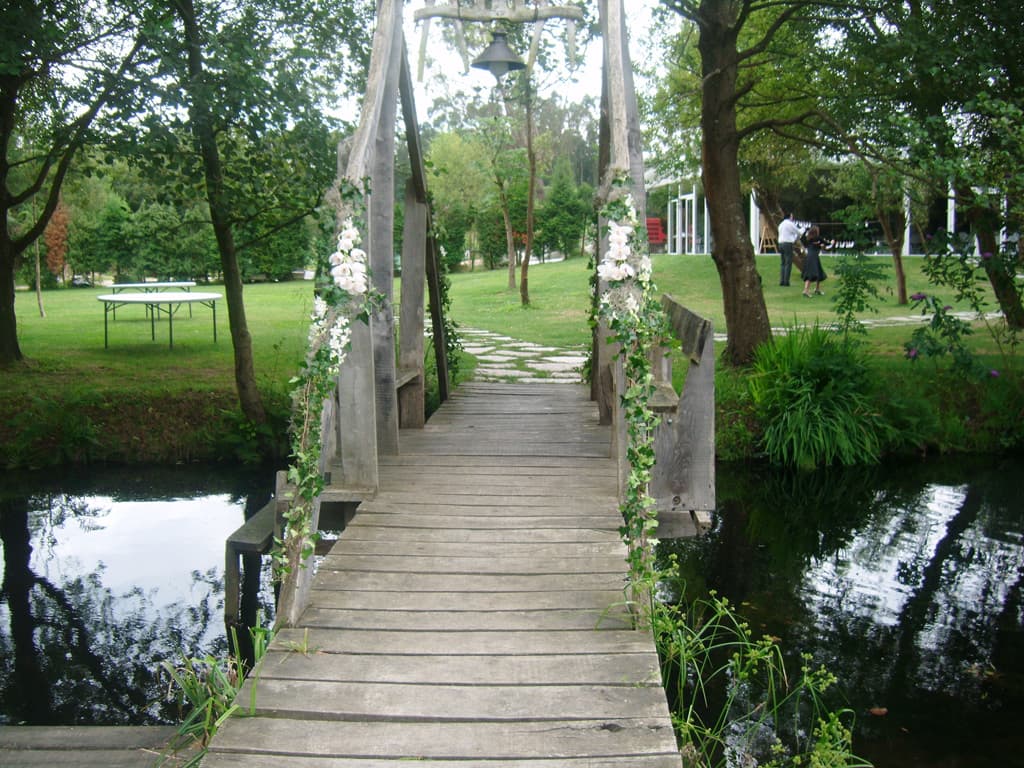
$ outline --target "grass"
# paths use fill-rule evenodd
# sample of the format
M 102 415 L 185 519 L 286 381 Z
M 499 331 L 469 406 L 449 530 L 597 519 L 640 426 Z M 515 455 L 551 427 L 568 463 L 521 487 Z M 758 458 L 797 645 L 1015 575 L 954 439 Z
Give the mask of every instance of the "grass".
M 175 348 L 168 349 L 166 322 L 157 325 L 155 341 L 150 339 L 150 326 L 141 307 L 123 307 L 110 325 L 109 349 L 103 344 L 103 307 L 95 298 L 106 288 L 54 290 L 43 294 L 46 317 L 40 317 L 32 292 L 16 294 L 19 340 L 27 364 L 5 370 L 0 378 L 0 446 L 8 465 L 30 466 L 64 460 L 183 461 L 200 458 L 249 456 L 251 448 L 238 412 L 233 375 L 233 358 L 226 301 L 218 302 L 218 342 L 213 342 L 209 309 L 196 305 L 192 319 L 180 314 L 174 324 Z M 452 316 L 458 325 L 501 333 L 517 339 L 557 347 L 585 348 L 591 339 L 588 325 L 589 273 L 585 259 L 530 266 L 530 307 L 522 308 L 518 292 L 508 290 L 506 270 L 464 272 L 451 275 Z M 288 413 L 288 383 L 302 361 L 312 298 L 311 283 L 299 281 L 245 286 L 246 315 L 252 339 L 258 384 L 279 426 Z M 656 284 L 695 311 L 711 318 L 718 332 L 725 330 L 718 275 L 709 256 L 654 255 Z M 773 326 L 833 321 L 831 296 L 803 299 L 799 284 L 786 288 L 777 285 L 778 256 L 757 257 L 769 316 Z M 910 327 L 872 327 L 867 338 L 874 363 L 887 368 L 887 375 L 926 378 L 935 367 L 926 361 L 910 366 L 903 358 L 903 343 L 910 338 Z M 972 336 L 972 349 L 992 357 L 992 367 L 1005 368 L 986 332 Z M 882 319 L 913 314 L 890 298 L 865 319 Z M 909 293 L 928 289 L 917 259 L 907 259 Z M 831 275 L 835 273 L 835 257 L 825 257 L 824 266 Z M 894 297 L 892 272 L 883 293 Z M 22 444 L 34 441 L 36 449 L 27 453 Z

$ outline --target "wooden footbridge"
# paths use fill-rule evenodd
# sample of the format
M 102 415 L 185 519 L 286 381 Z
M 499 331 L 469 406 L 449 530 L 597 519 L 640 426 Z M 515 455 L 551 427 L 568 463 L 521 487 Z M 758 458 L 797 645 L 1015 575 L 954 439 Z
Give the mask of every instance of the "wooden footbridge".
M 245 709 L 254 693 L 255 717 L 232 717 L 216 736 L 203 766 L 451 766 L 608 766 L 666 768 L 680 764 L 650 632 L 634 630 L 624 601 L 625 549 L 619 534 L 618 483 L 610 427 L 600 425 L 597 408 L 581 385 L 462 384 L 423 429 L 401 432 L 402 454 L 380 459 L 380 491 L 364 504 L 320 564 L 307 607 L 296 627 L 281 631 L 255 677 L 250 677 L 237 702 Z
M 624 385 L 621 363 L 601 332 L 594 337 L 594 386 L 468 383 L 449 393 L 436 254 L 398 0 L 381 0 L 361 124 L 349 147 L 345 178 L 385 194 L 365 197 L 366 238 L 374 284 L 384 299 L 365 325 L 358 323 L 334 393 L 323 405 L 321 467 L 327 485 L 315 502 L 312 525 L 317 526 L 321 507 L 359 502 L 353 518 L 315 568 L 294 569 L 282 589 L 276 639 L 236 700 L 243 716 L 229 717 L 212 742 L 203 767 L 292 768 L 319 766 L 371 768 L 485 766 L 492 768 L 677 768 L 680 763 L 651 633 L 633 628 L 619 503 L 627 474 L 626 429 L 618 407 Z M 652 350 L 659 387 L 651 406 L 664 416 L 655 440 L 658 462 L 649 487 L 659 509 L 661 536 L 693 533 L 694 515 L 714 508 L 712 327 L 666 297 L 664 305 L 690 364 L 682 397 L 675 394 L 664 353 Z M 601 152 L 604 179 L 631 177 L 632 198 L 642 212 L 645 192 L 622 0 L 602 0 L 600 7 L 606 61 Z M 394 128 L 400 103 L 413 175 L 405 197 L 400 307 L 392 309 Z M 227 621 L 237 613 L 238 555 L 269 543 L 269 524 L 290 501 L 283 485 L 261 518 L 228 541 Z M 429 294 L 442 406 L 424 423 L 424 295 Z M 505 11 L 477 8 L 484 16 L 506 13 L 512 23 L 520 2 Z M 543 21 L 533 8 L 526 17 L 538 31 Z M 343 202 L 338 220 L 352 215 Z

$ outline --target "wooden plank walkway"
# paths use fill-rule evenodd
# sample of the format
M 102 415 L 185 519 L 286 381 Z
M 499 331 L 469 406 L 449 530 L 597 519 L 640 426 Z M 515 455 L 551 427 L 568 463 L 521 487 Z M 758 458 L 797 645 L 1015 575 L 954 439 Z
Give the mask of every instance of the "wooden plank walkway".
M 631 630 L 622 603 L 626 566 L 616 499 L 615 463 L 609 456 L 610 432 L 597 424 L 597 412 L 581 386 L 563 384 L 464 384 L 421 430 L 401 433 L 402 454 L 381 461 L 381 491 L 364 505 L 320 565 L 301 628 L 281 631 L 264 662 L 256 688 L 256 717 L 232 717 L 215 737 L 203 768 L 405 767 L 572 768 L 680 768 L 680 761 L 659 676 L 657 656 L 649 632 Z M 238 702 L 248 707 L 250 688 L 244 688 Z

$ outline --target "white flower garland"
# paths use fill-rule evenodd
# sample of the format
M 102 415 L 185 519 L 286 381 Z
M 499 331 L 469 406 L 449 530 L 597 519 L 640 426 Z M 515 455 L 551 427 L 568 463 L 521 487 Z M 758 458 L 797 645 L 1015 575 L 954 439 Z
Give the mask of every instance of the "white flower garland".
M 368 293 L 369 285 L 365 251 L 358 247 L 362 237 L 351 219 L 346 219 L 338 236 L 337 249 L 329 256 L 330 274 L 335 285 L 354 299 Z M 308 339 L 310 349 L 315 350 L 325 345 L 328 350 L 330 375 L 336 375 L 346 356 L 346 350 L 351 338 L 351 320 L 345 313 L 337 312 L 331 320 L 330 307 L 321 296 L 315 296 Z
M 641 307 L 645 292 L 649 290 L 652 274 L 652 263 L 644 249 L 634 249 L 631 243 L 635 236 L 638 219 L 632 196 L 627 194 L 616 207 L 621 214 L 619 221 L 611 220 L 608 224 L 608 249 L 597 268 L 598 276 L 608 284 L 600 299 L 601 310 L 613 318 L 624 314 L 636 318 Z

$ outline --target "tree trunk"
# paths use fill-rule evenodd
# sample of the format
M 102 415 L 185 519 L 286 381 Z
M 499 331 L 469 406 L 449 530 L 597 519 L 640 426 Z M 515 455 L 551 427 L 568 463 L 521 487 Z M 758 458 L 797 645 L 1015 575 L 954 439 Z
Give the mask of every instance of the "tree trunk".
M 0 234 L 0 366 L 10 365 L 23 359 L 18 341 L 15 306 L 15 262 L 13 245 L 5 232 Z
M 528 269 L 532 251 L 534 235 L 534 200 L 537 171 L 536 154 L 533 139 L 533 114 L 529 80 L 529 74 L 527 74 L 526 113 L 526 143 L 529 171 L 527 208 L 526 217 L 526 237 L 524 259 L 521 267 L 520 286 L 521 303 L 524 307 L 530 304 L 528 284 Z
M 701 7 L 700 46 L 703 73 L 701 126 L 702 130 L 702 179 L 709 212 L 713 242 L 712 253 L 722 288 L 727 337 L 724 359 L 734 365 L 743 365 L 752 361 L 757 346 L 771 339 L 771 329 L 744 211 L 744 201 L 739 178 L 736 113 L 737 47 L 735 23 L 729 4 L 704 2 Z
M 516 288 L 516 278 L 515 274 L 516 260 L 516 254 L 514 238 L 508 198 L 504 188 L 499 180 L 498 186 L 499 192 L 499 198 L 503 219 L 505 229 L 508 264 L 508 289 L 513 292 Z
M 188 50 L 189 94 L 191 102 L 190 115 L 193 130 L 203 162 L 211 219 L 220 254 L 234 355 L 235 382 L 242 412 L 251 422 L 261 424 L 267 420 L 255 378 L 251 336 L 247 326 L 243 298 L 243 285 L 236 254 L 229 216 L 230 207 L 224 186 L 222 169 L 213 124 L 212 110 L 205 82 L 200 30 L 192 0 L 178 0 L 175 4 L 183 23 Z
M 1009 328 L 1016 330 L 1024 329 L 1024 307 L 1021 294 L 1015 282 L 1015 274 L 1003 268 L 1003 259 L 989 257 L 981 261 L 1001 310 Z M 1000 245 L 998 239 L 998 229 L 999 213 L 979 203 L 971 191 L 957 188 L 957 197 L 967 203 L 967 218 L 977 239 L 979 249 L 981 253 L 995 255 L 1000 253 Z
M 896 226 L 893 226 L 889 213 L 880 207 L 876 207 L 876 215 L 882 227 L 884 236 L 889 247 L 893 262 L 897 286 L 897 301 L 899 305 L 908 305 L 908 298 L 905 272 L 902 257 L 907 219 L 905 212 L 901 211 L 895 214 Z M 878 195 L 876 190 L 875 195 L 877 201 Z

